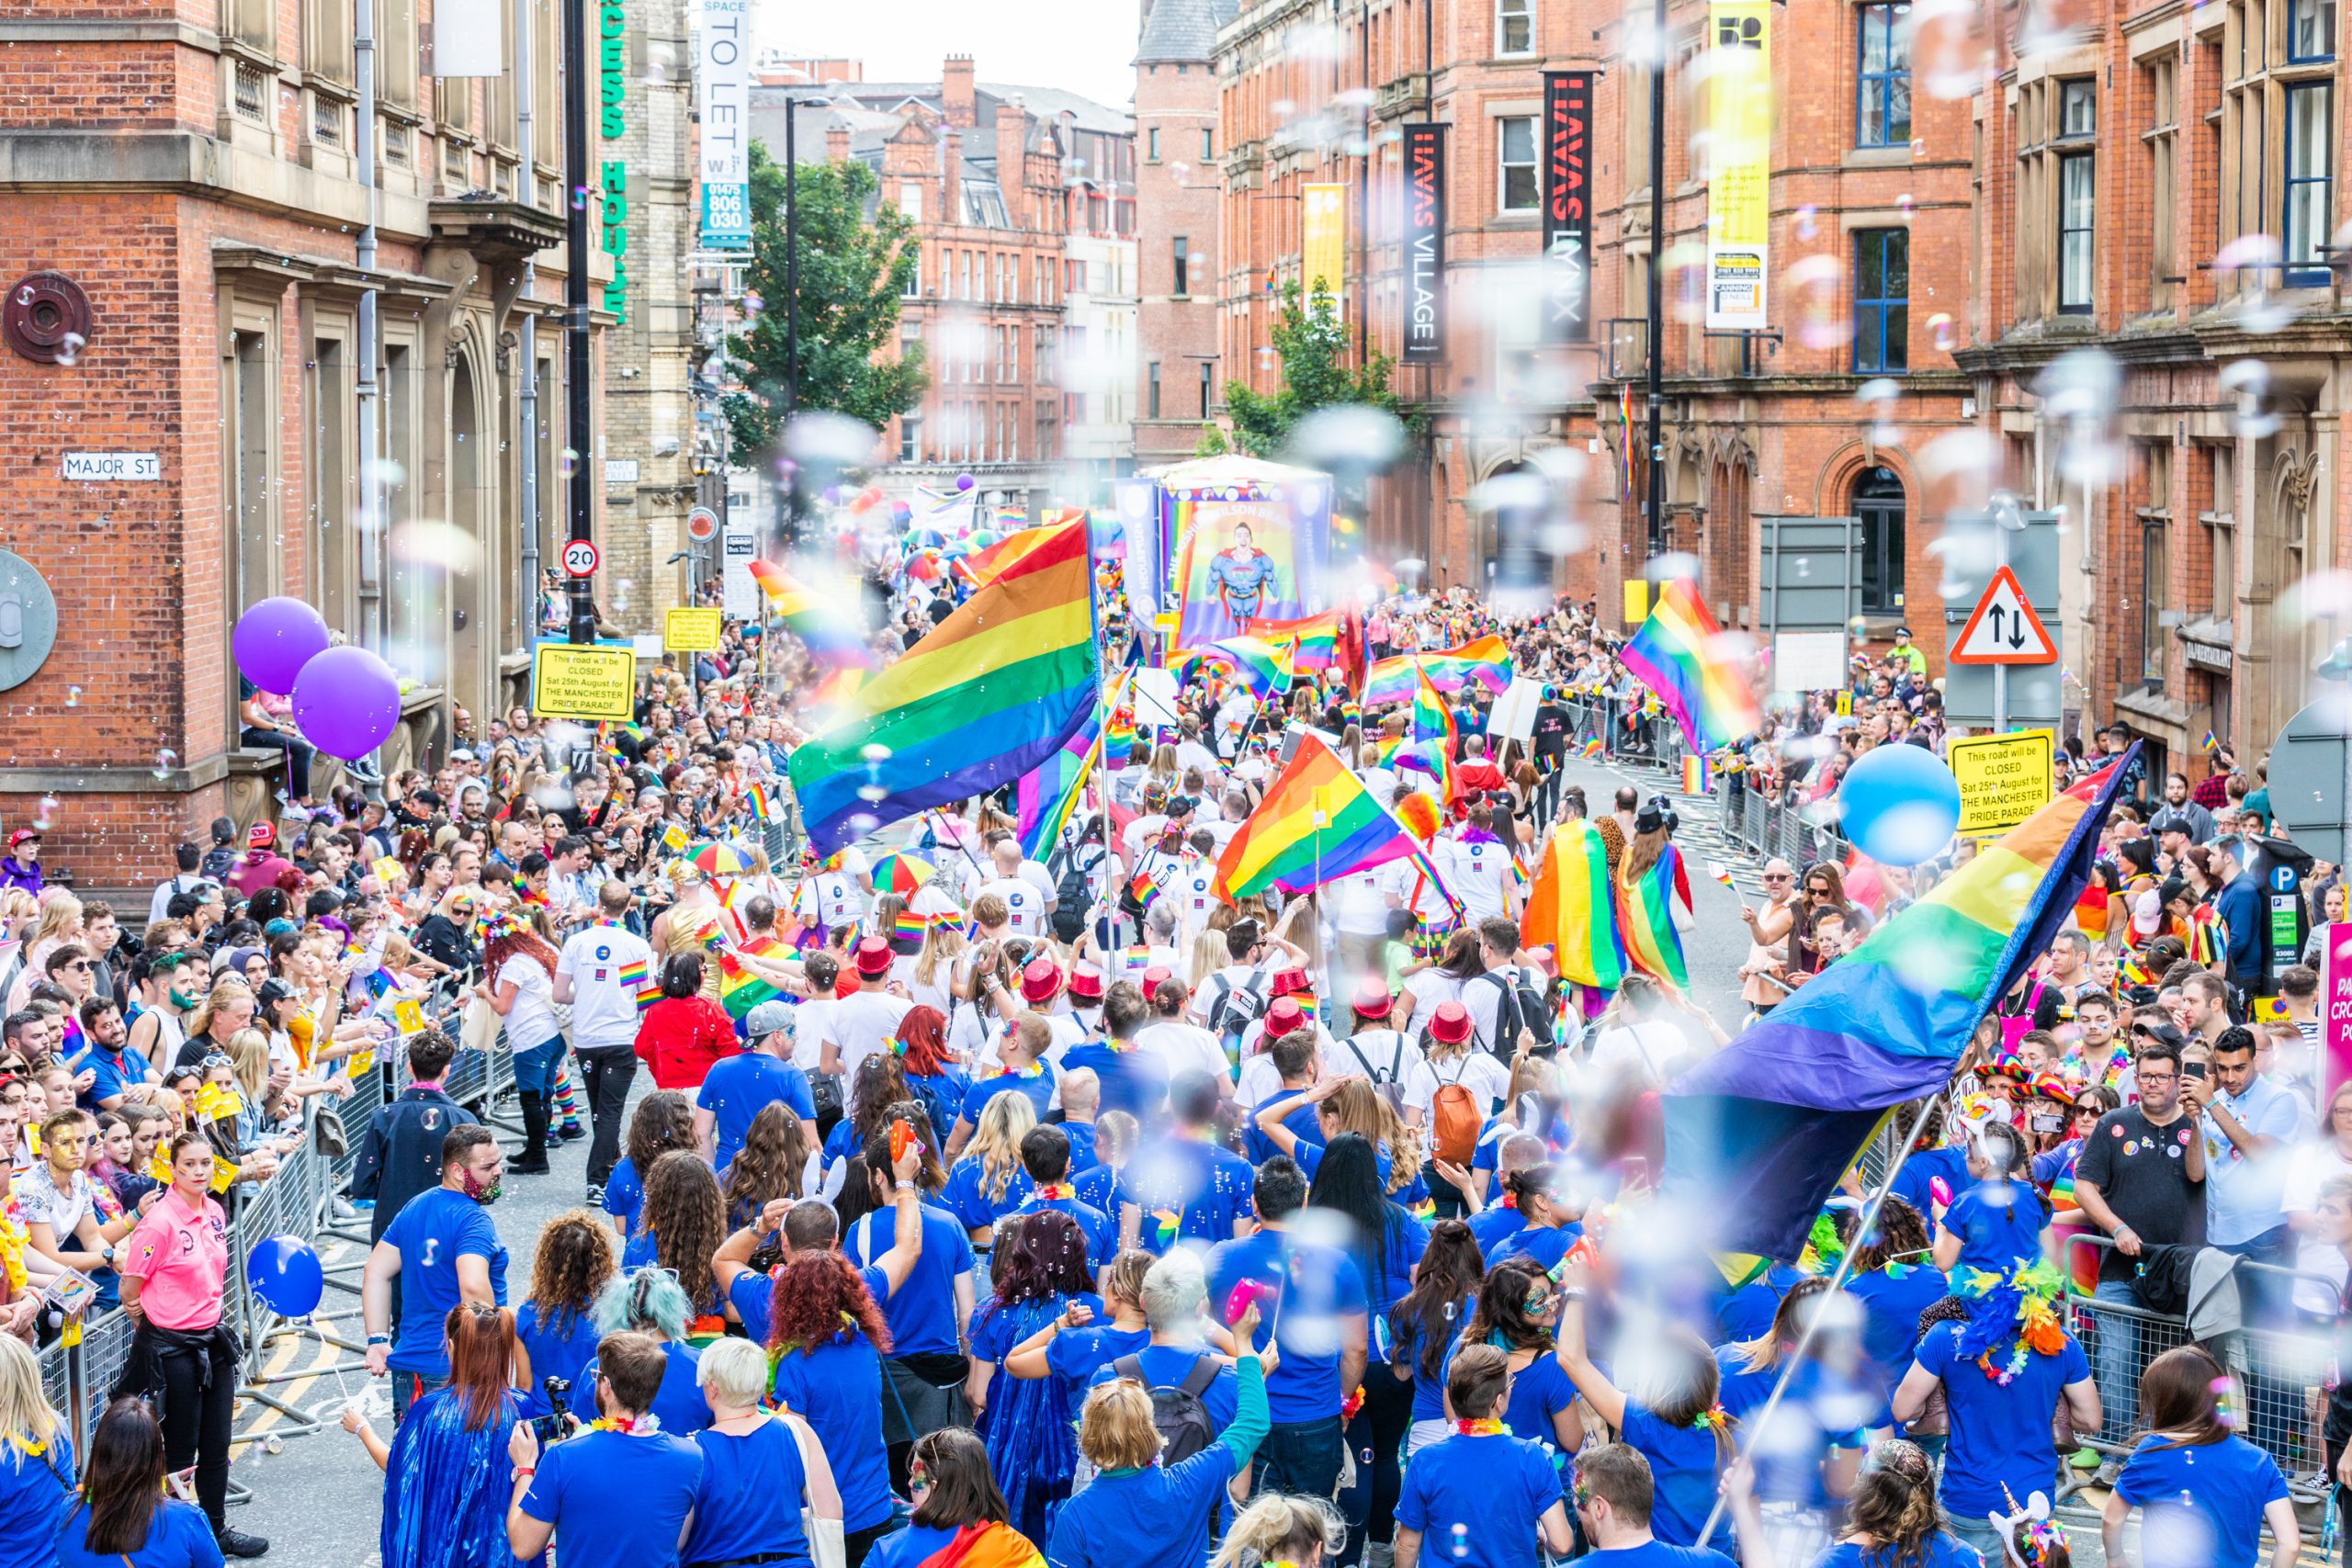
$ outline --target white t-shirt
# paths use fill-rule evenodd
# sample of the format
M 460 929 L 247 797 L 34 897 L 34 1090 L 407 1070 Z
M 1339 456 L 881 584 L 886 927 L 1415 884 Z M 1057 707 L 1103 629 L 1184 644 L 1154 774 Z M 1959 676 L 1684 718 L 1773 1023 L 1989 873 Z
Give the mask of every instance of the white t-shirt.
M 1256 1106 L 1281 1089 L 1281 1075 L 1275 1067 L 1270 1051 L 1261 1051 L 1258 1044 L 1264 1032 L 1263 1019 L 1253 1021 L 1244 1032 L 1240 1051 L 1236 1098 L 1243 1106 Z M 1315 1027 L 1319 1059 L 1331 1064 L 1337 1045 L 1330 1033 L 1318 1021 Z
M 834 1003 L 830 1032 L 837 1046 L 843 1074 L 853 1077 L 859 1064 L 866 1057 L 882 1049 L 882 1042 L 892 1035 L 913 1003 L 881 990 L 863 989 Z
M 1482 1111 L 1491 1116 L 1509 1091 L 1510 1072 L 1500 1061 L 1474 1047 L 1464 1055 L 1451 1061 L 1425 1063 L 1424 1070 L 1428 1075 L 1428 1098 L 1415 1100 L 1426 1119 L 1430 1110 L 1437 1087 L 1459 1084 L 1480 1100 Z
M 1204 929 L 1219 902 L 1214 890 L 1217 869 L 1216 861 L 1204 857 L 1179 867 L 1174 884 L 1161 896 L 1177 899 L 1178 935 L 1182 943 L 1187 950 Z M 1181 968 L 1181 961 L 1170 958 L 1170 968 Z
M 557 974 L 571 976 L 572 987 L 572 1033 L 575 1048 L 586 1050 L 632 1046 L 639 1028 L 638 982 L 623 985 L 620 971 L 634 967 L 641 973 L 645 986 L 652 984 L 653 964 L 651 949 L 645 940 L 621 926 L 596 924 L 583 929 L 568 939 L 560 951 Z
M 791 906 L 795 913 L 829 930 L 858 923 L 865 910 L 865 899 L 853 876 L 843 872 L 821 872 L 804 880 Z
M 1026 880 L 1017 875 L 991 880 L 981 886 L 978 896 L 995 895 L 1004 902 L 1008 913 L 1006 928 L 1011 934 L 1034 939 L 1045 933 L 1046 896 Z
M 2285 1175 L 2282 1212 L 2289 1214 L 2316 1213 L 2319 1187 L 2334 1177 L 2352 1174 L 2352 1164 L 2340 1157 L 2330 1140 L 2299 1146 L 2290 1156 Z M 2299 1276 L 2319 1276 L 2335 1281 L 2339 1293 L 2347 1275 L 2346 1263 L 2341 1252 L 2309 1231 L 2297 1233 L 2298 1252 L 2294 1267 Z M 2298 1278 L 2293 1288 L 2293 1304 L 2299 1308 L 2333 1316 L 2337 1313 L 2337 1300 L 2315 1279 Z
M 1132 863 L 1141 855 L 1147 845 L 1156 846 L 1169 821 L 1166 814 L 1148 814 L 1137 818 L 1128 824 L 1121 836 L 1121 846 L 1128 861 Z
M 1505 915 L 1511 861 L 1508 849 L 1498 840 L 1487 839 L 1474 842 L 1442 840 L 1439 860 L 1453 890 L 1465 907 L 1466 923 Z
M 1401 987 L 1414 998 L 1416 1004 L 1407 1027 L 1417 1035 L 1429 1025 L 1437 1009 L 1447 1002 L 1462 999 L 1464 982 L 1431 966 L 1405 977 Z
M 1155 965 L 1168 967 L 1173 974 L 1181 971 L 1182 960 L 1176 949 L 1167 946 L 1123 946 L 1102 960 L 1107 983 L 1125 979 L 1132 981 L 1140 988 L 1144 973 Z
M 1474 1048 L 1490 1051 L 1499 1050 L 1506 1057 L 1516 1050 L 1517 1039 L 1496 1042 L 1497 1019 L 1503 1001 L 1503 982 L 1531 987 L 1540 995 L 1546 986 L 1543 976 L 1523 966 L 1505 965 L 1488 973 L 1498 977 L 1492 981 L 1482 976 L 1463 984 L 1459 998 L 1472 1018 Z M 1541 1021 L 1523 1021 L 1537 1031 L 1540 1044 L 1546 1042 Z
M 499 985 L 513 984 L 517 989 L 504 1021 L 510 1049 L 529 1050 L 560 1037 L 561 1032 L 552 1010 L 552 980 L 548 971 L 534 958 L 521 953 L 509 957 L 495 977 Z
M 1408 1110 L 1418 1110 L 1424 1123 L 1438 1084 L 1417 1041 L 1401 1032 L 1375 1027 L 1326 1049 L 1323 1061 L 1324 1074 L 1360 1075 L 1371 1077 L 1375 1084 L 1393 1082 L 1399 1085 Z
M 1379 866 L 1338 879 L 1329 907 L 1335 929 L 1344 934 L 1359 936 L 1385 936 L 1388 908 Z
M 1187 1006 L 1189 1016 L 1202 1024 L 1208 1024 L 1210 1010 L 1223 996 L 1227 990 L 1250 986 L 1254 976 L 1258 987 L 1261 990 L 1272 971 L 1268 968 L 1255 968 L 1247 964 L 1227 964 L 1205 977 L 1193 990 Z M 1222 987 L 1213 983 L 1221 976 L 1228 984 Z
M 1395 791 L 1399 782 L 1397 773 L 1382 765 L 1357 770 L 1356 776 L 1384 810 L 1392 809 Z
M 1436 922 L 1452 919 L 1451 909 L 1436 883 L 1412 859 L 1399 859 L 1385 863 L 1377 869 L 1383 893 L 1396 897 L 1397 907 L 1411 908 L 1426 921 Z
M 1204 1071 L 1229 1083 L 1233 1074 L 1216 1036 L 1203 1027 L 1180 1021 L 1161 1021 L 1144 1027 L 1134 1036 L 1138 1049 L 1160 1058 L 1170 1077 L 1188 1071 Z
M 792 1063 L 806 1074 L 814 1075 L 820 1070 L 824 1044 L 831 1036 L 831 1030 L 838 1001 L 831 997 L 820 998 L 811 997 L 799 1003 L 797 1010 Z
M 1620 1022 L 1600 1032 L 1595 1038 L 1590 1059 L 1592 1067 L 1600 1074 L 1621 1076 L 1636 1072 L 1649 1078 L 1662 1082 L 1669 1071 L 1668 1064 L 1689 1049 L 1689 1040 L 1680 1029 L 1665 1020 L 1652 1019 L 1628 1024 Z
M 1041 894 L 1049 908 L 1057 900 L 1057 892 L 1055 880 L 1042 863 L 1032 859 L 1023 859 L 1019 863 L 1017 876 L 1028 883 Z
M 1209 748 L 1197 740 L 1187 739 L 1176 742 L 1175 755 L 1180 773 L 1196 768 L 1212 785 L 1222 773 L 1222 762 Z

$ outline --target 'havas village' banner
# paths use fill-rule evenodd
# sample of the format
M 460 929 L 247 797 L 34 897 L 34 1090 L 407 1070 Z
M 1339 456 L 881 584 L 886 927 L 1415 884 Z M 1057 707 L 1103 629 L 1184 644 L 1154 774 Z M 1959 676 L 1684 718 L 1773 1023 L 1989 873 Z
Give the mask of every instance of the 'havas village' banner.
M 1405 280 L 1402 359 L 1408 362 L 1438 362 L 1445 355 L 1444 254 L 1446 147 L 1443 123 L 1411 123 L 1404 127 L 1404 251 Z

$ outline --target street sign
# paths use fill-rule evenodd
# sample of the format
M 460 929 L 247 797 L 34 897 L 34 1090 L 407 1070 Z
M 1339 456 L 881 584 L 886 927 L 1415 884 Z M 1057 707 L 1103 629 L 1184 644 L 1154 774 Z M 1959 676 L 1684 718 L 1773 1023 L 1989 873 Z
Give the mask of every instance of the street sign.
M 747 525 L 736 525 L 726 527 L 721 549 L 723 609 L 728 615 L 743 621 L 757 618 L 763 592 L 749 569 L 758 551 L 755 531 Z
M 596 546 L 591 540 L 574 539 L 567 542 L 563 548 L 561 558 L 564 570 L 572 578 L 588 578 L 596 573 L 600 561 L 600 555 Z
M 2346 861 L 2347 730 L 2352 730 L 2352 696 L 2336 690 L 2303 707 L 2285 725 L 2271 748 L 2268 773 L 2269 792 L 2278 829 L 2317 858 L 2341 866 Z
M 571 645 L 549 641 L 537 644 L 533 656 L 532 712 L 537 716 L 628 723 L 634 719 L 633 703 L 637 658 L 631 648 L 597 645 Z
M 1960 786 L 1961 808 L 1956 831 L 1963 837 L 1983 837 L 2002 833 L 2024 821 L 2052 799 L 2053 732 L 2045 729 L 1989 736 L 1951 739 L 1946 742 L 1947 761 Z
M 697 506 L 688 512 L 685 525 L 687 536 L 695 542 L 707 542 L 718 536 L 720 525 L 718 513 L 708 507 Z
M 2056 644 L 2033 611 L 2014 572 L 2005 564 L 1995 572 L 1962 631 L 1951 643 L 1948 658 L 1951 662 L 1962 664 L 2043 664 L 2056 662 Z
M 1765 514 L 1754 518 L 1758 542 L 1758 634 L 1781 654 L 1780 638 L 1793 632 L 1844 633 L 1859 612 L 1860 525 L 1855 518 Z M 1841 645 L 1838 672 L 1823 686 L 1842 687 L 1848 679 Z M 1732 625 L 1735 615 L 1718 615 L 1726 627 Z
M 1928 547 L 1940 569 L 1944 587 L 1939 594 L 1947 649 L 1953 645 L 1999 566 L 2008 566 L 2059 654 L 2052 662 L 2023 665 L 1973 664 L 1947 660 L 1943 690 L 1947 723 L 1964 728 L 2062 727 L 2069 696 L 2064 678 L 2064 640 L 2060 617 L 2061 540 L 2054 512 L 2020 513 L 2006 508 L 2000 512 L 1958 513 L 1946 518 L 1939 539 Z M 1928 621 L 1912 623 L 1926 640 L 1936 614 L 1923 604 L 1917 610 Z M 2005 724 L 1995 727 L 1996 683 Z
M 723 611 L 716 607 L 673 607 L 666 612 L 664 634 L 664 651 L 688 653 L 715 651 L 720 645 Z

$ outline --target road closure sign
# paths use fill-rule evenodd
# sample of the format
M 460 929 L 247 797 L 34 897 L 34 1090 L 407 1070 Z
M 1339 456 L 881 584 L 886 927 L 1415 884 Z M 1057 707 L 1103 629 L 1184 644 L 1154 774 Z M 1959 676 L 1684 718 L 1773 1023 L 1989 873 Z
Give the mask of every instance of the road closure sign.
M 720 645 L 722 634 L 722 610 L 717 607 L 671 607 L 666 614 L 664 634 L 664 650 L 676 653 L 695 653 L 716 651 Z
M 2052 792 L 2053 731 L 2040 729 L 1950 739 L 1947 743 L 1947 760 L 1959 784 L 1961 806 L 1956 832 L 1965 837 L 1994 836 L 2019 824 L 2051 800 Z
M 547 641 L 537 644 L 533 663 L 532 712 L 536 716 L 627 723 L 634 718 L 633 702 L 637 659 L 632 648 L 597 645 L 573 645 Z

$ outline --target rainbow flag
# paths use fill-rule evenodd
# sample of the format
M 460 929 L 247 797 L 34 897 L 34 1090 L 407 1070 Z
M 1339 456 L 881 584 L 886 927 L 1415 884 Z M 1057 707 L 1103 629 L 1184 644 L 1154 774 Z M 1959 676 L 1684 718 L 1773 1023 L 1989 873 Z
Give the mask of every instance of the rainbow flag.
M 1508 646 L 1499 636 L 1489 636 L 1453 649 L 1416 654 L 1400 655 L 1374 661 L 1368 670 L 1362 699 L 1364 707 L 1412 701 L 1416 692 L 1416 671 L 1424 672 L 1438 691 L 1451 696 L 1473 680 L 1498 697 L 1508 689 L 1513 671 Z
M 1129 880 L 1128 890 L 1138 907 L 1147 908 L 1160 891 L 1158 882 L 1148 868 L 1145 867 L 1137 870 Z
M 1049 546 L 1057 530 L 1051 527 L 1024 527 L 960 558 L 955 567 L 977 586 L 983 587 L 1015 570 L 1034 553 Z
M 1213 888 L 1228 904 L 1272 886 L 1293 895 L 1397 859 L 1414 858 L 1442 888 L 1419 841 L 1377 802 L 1324 743 L 1309 733 L 1219 857 Z
M 811 656 L 821 662 L 870 668 L 873 661 L 855 622 L 825 602 L 775 563 L 754 558 L 748 570 L 769 601 L 772 614 L 806 645 Z
M 1877 926 L 1860 946 L 1670 1085 L 1665 1100 L 1668 1193 L 1692 1212 L 1719 1217 L 1711 1247 L 1793 1261 L 1840 1174 L 1892 1109 L 1942 1090 L 1991 1000 L 2007 993 L 2064 926 L 2090 873 L 2100 834 L 2136 747 L 2117 762 L 2055 798 L 1913 904 Z
M 1225 662 L 1259 697 L 1287 693 L 1294 680 L 1295 642 L 1288 638 L 1265 639 L 1253 637 L 1235 637 L 1214 643 L 1199 652 L 1204 659 Z
M 1590 819 L 1579 818 L 1556 827 L 1545 841 L 1521 921 L 1522 939 L 1531 947 L 1549 945 L 1553 950 L 1561 978 L 1586 987 L 1612 990 L 1622 983 L 1626 968 L 1603 840 Z
M 1645 684 L 1675 719 L 1691 750 L 1704 752 L 1754 732 L 1762 719 L 1745 671 L 1728 656 L 1722 634 L 1690 581 L 1679 578 L 1667 583 L 1653 612 L 1619 655 L 1626 669 Z
M 1091 576 L 1082 522 L 1036 531 L 1047 536 L 971 598 L 899 660 L 867 682 L 841 719 L 793 751 L 788 767 L 811 846 L 820 855 L 832 852 L 874 825 L 989 791 L 1035 770 L 1086 721 L 1100 701 L 1101 680 L 1091 616 Z
M 1627 957 L 1634 968 L 1687 989 L 1689 984 L 1680 935 L 1672 919 L 1672 907 L 1678 897 L 1688 911 L 1690 899 L 1679 852 L 1669 842 L 1663 847 L 1659 860 L 1635 880 L 1620 879 L 1616 888 L 1620 928 Z
M 649 964 L 643 962 L 634 962 L 619 967 L 616 976 L 616 983 L 626 992 L 633 992 L 637 998 L 638 1010 L 642 1013 L 662 998 L 659 985 L 652 980 Z
M 1244 625 L 1244 632 L 1249 637 L 1269 640 L 1288 637 L 1295 644 L 1295 670 L 1301 671 L 1315 671 L 1331 668 L 1339 662 L 1338 649 L 1341 612 L 1332 612 L 1284 620 L 1261 617 L 1253 618 Z
M 738 1021 L 744 1020 L 757 1004 L 784 995 L 781 989 L 761 977 L 741 963 L 734 952 L 722 947 L 718 953 L 720 969 L 719 1000 L 730 1017 Z M 742 951 L 763 957 L 774 956 L 779 958 L 790 955 L 775 939 L 762 937 L 743 944 Z
M 2104 940 L 2109 924 L 2109 893 L 2105 884 L 2095 877 L 2076 898 L 2074 909 L 2075 923 L 2095 944 Z
M 773 820 L 776 814 L 776 808 L 771 793 L 763 782 L 754 781 L 746 787 L 743 795 L 744 805 L 754 819 L 763 822 Z
M 2210 967 L 2221 961 L 2226 952 L 2228 937 L 2227 926 L 2213 905 L 2198 905 L 2190 913 L 2187 936 L 2188 958 L 2199 964 Z
M 1031 1540 L 1001 1523 L 984 1522 L 960 1528 L 949 1541 L 918 1562 L 915 1568 L 1044 1568 L 1044 1560 Z
M 1709 792 L 1712 786 L 1711 770 L 1705 758 L 1695 754 L 1686 754 L 1681 760 L 1681 793 L 1688 795 L 1703 795 Z
M 1603 740 L 1597 736 L 1587 739 L 1580 749 L 1580 755 L 1585 759 L 1589 760 L 1600 757 L 1605 750 Z
M 1040 767 L 1022 778 L 1015 790 L 1016 829 L 1026 858 L 1042 861 L 1058 841 L 1091 773 L 1101 763 L 1107 732 L 1105 705 L 1097 705 L 1085 721 Z M 1125 675 L 1110 699 L 1112 709 L 1124 691 Z

